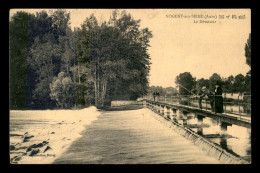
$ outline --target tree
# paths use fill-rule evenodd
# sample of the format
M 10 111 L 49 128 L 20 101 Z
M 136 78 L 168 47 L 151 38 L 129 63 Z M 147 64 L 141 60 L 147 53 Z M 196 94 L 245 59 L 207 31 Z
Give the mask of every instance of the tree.
M 59 70 L 59 66 L 56 62 L 55 64 L 55 59 L 60 50 L 59 50 L 58 46 L 54 44 L 50 41 L 43 43 L 38 39 L 35 39 L 35 41 L 31 48 L 30 53 L 31 51 L 31 58 L 29 59 L 30 67 L 36 72 L 37 76 L 37 83 L 34 90 L 33 91 L 33 95 L 34 101 L 38 108 L 39 107 L 43 107 L 56 105 L 51 101 L 50 95 L 50 93 L 49 84 L 51 83 L 52 79 L 56 74 Z
M 32 88 L 32 97 L 35 107 L 48 107 L 55 106 L 55 102 L 50 98 L 50 90 L 49 85 L 52 81 L 53 77 L 57 75 L 61 70 L 62 56 L 64 56 L 64 52 L 66 51 L 65 46 L 64 39 L 63 39 L 66 35 L 66 31 L 69 27 L 69 14 L 62 10 L 58 10 L 49 15 L 45 12 L 37 13 L 36 18 L 35 27 L 42 31 L 37 34 L 37 32 L 29 51 L 30 49 L 29 63 L 31 71 L 36 75 L 34 76 L 36 83 L 34 84 L 34 88 Z
M 67 76 L 65 72 L 60 72 L 57 77 L 54 77 L 51 84 L 50 85 L 50 95 L 51 99 L 55 100 L 58 106 L 62 108 L 70 108 L 74 106 L 76 101 L 76 91 L 75 93 L 76 88 L 75 84 L 74 84 L 69 76 Z
M 247 42 L 245 45 L 245 52 L 246 62 L 250 67 L 251 69 L 251 32 L 249 35 L 249 39 L 248 37 Z M 251 74 L 251 70 L 247 73 Z
M 214 90 L 216 82 L 219 81 L 217 82 L 222 82 L 221 76 L 219 74 L 216 73 L 212 74 L 212 75 L 209 79 L 209 84 L 210 82 L 209 88 L 211 91 Z
M 155 92 L 160 92 L 158 93 L 162 96 L 170 96 L 177 95 L 178 93 L 178 92 L 175 88 L 171 87 L 168 87 L 164 88 L 160 86 L 152 86 L 148 88 L 148 92 L 150 96 L 151 95 Z
M 34 108 L 39 106 L 38 105 L 42 103 L 42 101 L 36 98 L 34 92 L 35 94 L 36 85 L 39 85 L 39 79 L 35 69 L 31 66 L 29 61 L 32 57 L 32 55 L 30 51 L 33 44 L 37 37 L 40 41 L 43 41 L 47 39 L 46 35 L 51 34 L 52 28 L 52 19 L 47 15 L 49 14 L 45 11 L 40 11 L 42 12 L 37 12 L 36 15 L 32 14 L 30 14 L 30 19 L 28 23 L 29 27 L 28 32 L 28 48 L 27 48 L 29 53 L 28 54 L 27 76 L 26 85 L 27 85 L 26 96 L 26 106 L 30 108 Z
M 123 11 L 120 17 L 115 10 L 112 16 L 110 21 L 107 23 L 110 23 L 118 30 L 119 38 L 116 44 L 118 45 L 117 47 L 118 57 L 121 60 L 118 75 L 118 77 L 122 79 L 115 86 L 114 90 L 116 90 L 118 94 L 113 94 L 112 98 L 118 95 L 120 96 L 128 94 L 130 99 L 135 99 L 147 93 L 148 81 L 147 77 L 150 69 L 150 57 L 146 49 L 150 46 L 149 43 L 149 39 L 152 38 L 152 34 L 148 28 L 140 29 L 140 20 L 134 20 L 131 15 Z M 112 83 L 117 82 L 113 78 Z M 123 69 L 124 73 L 121 73 Z
M 234 85 L 233 84 L 234 88 L 234 92 L 239 92 L 240 93 L 244 92 L 245 86 L 245 77 L 241 74 L 237 74 L 239 75 L 235 76 Z
M 191 90 L 195 88 L 196 83 L 196 79 L 192 77 L 193 76 L 189 73 L 191 72 L 185 72 L 180 74 L 176 77 L 176 78 L 175 82 L 178 87 L 179 85 L 179 94 L 184 95 L 192 95 Z
M 246 44 L 245 45 L 245 49 L 246 63 L 250 66 L 250 70 L 247 74 L 245 78 L 245 91 L 249 93 L 251 93 L 251 34 L 250 32 L 249 37 Z
M 248 74 L 247 74 L 244 79 L 245 83 L 244 87 L 244 91 L 249 95 L 251 94 L 251 76 Z
M 74 104 L 88 105 L 93 103 L 100 108 L 110 104 L 112 99 L 129 99 L 133 100 L 147 93 L 148 85 L 148 76 L 150 68 L 150 57 L 147 51 L 149 44 L 149 40 L 152 36 L 151 32 L 148 28 L 140 29 L 140 20 L 133 19 L 131 15 L 124 12 L 119 16 L 115 10 L 108 22 L 99 23 L 94 15 L 90 15 L 83 23 L 81 27 L 72 31 L 70 28 L 70 14 L 63 10 L 49 11 L 51 12 L 42 11 L 33 15 L 18 12 L 10 22 L 10 71 L 11 75 L 10 86 L 10 99 L 12 107 L 23 107 L 26 103 L 29 107 L 40 108 L 45 108 L 57 105 L 61 107 L 70 107 L 73 102 L 67 94 L 67 87 L 62 87 L 64 81 L 66 85 L 73 85 L 73 93 L 70 94 L 76 99 Z M 62 91 L 66 94 L 62 97 L 60 91 Z M 23 22 L 18 21 L 21 17 Z
M 150 69 L 149 64 L 150 66 L 149 56 L 147 52 L 148 43 L 152 35 L 148 28 L 139 30 L 139 20 L 132 19 L 131 15 L 123 12 L 120 17 L 113 13 L 113 15 L 108 23 L 104 22 L 98 25 L 98 22 L 94 15 L 87 18 L 81 27 L 79 42 L 79 63 L 90 69 L 86 78 L 89 83 L 93 82 L 94 86 L 95 104 L 101 107 L 109 105 L 112 99 L 131 99 L 133 100 L 147 93 L 148 83 L 147 77 Z
M 224 81 L 222 78 L 223 83 L 222 90 L 223 88 L 223 92 L 229 93 L 233 93 L 234 91 L 234 85 L 233 87 L 234 81 L 235 80 L 233 76 L 234 75 L 230 75 L 229 77 L 224 79 Z
M 196 92 L 199 93 L 200 92 L 202 87 L 204 86 L 209 89 L 209 86 L 210 84 L 208 79 L 200 78 L 202 79 L 197 80 L 196 85 Z
M 13 15 L 10 21 L 9 26 L 9 39 L 10 43 L 9 45 L 9 49 L 10 71 L 10 108 L 13 109 L 24 109 L 26 106 L 26 90 L 27 68 L 28 46 L 28 25 L 31 15 L 27 13 L 23 12 L 17 12 L 17 13 Z

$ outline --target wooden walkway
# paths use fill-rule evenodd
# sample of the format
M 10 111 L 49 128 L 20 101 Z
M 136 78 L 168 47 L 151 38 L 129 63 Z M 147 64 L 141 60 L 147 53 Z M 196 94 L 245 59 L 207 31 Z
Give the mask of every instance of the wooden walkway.
M 187 112 L 191 112 L 196 114 L 199 115 L 216 119 L 219 121 L 224 122 L 230 124 L 234 124 L 240 126 L 246 127 L 247 128 L 251 128 L 251 118 L 250 116 L 246 116 L 228 113 L 217 113 L 207 110 L 200 109 L 196 107 L 189 106 L 178 104 L 171 104 L 159 102 L 148 100 L 145 99 L 144 101 L 145 101 L 150 105 L 155 105 L 163 107 L 165 107 L 168 109 L 175 109 Z

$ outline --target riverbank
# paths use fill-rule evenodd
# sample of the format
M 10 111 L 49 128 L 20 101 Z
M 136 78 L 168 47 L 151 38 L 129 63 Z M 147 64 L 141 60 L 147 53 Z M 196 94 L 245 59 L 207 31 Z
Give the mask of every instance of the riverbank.
M 71 144 L 74 141 L 80 137 L 82 132 L 86 126 L 90 124 L 97 119 L 100 113 L 93 105 L 91 107 L 79 110 L 11 110 L 10 113 L 10 163 L 17 164 L 47 164 L 51 163 L 65 151 Z

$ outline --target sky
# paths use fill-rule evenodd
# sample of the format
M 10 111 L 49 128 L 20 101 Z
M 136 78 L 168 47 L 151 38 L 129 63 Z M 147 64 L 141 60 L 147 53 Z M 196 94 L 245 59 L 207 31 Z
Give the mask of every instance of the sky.
M 150 86 L 176 87 L 175 80 L 180 73 L 189 72 L 197 79 L 203 78 L 208 79 L 213 73 L 217 73 L 222 77 L 227 77 L 231 75 L 235 76 L 240 73 L 245 75 L 250 69 L 246 62 L 244 47 L 249 35 L 251 32 L 251 13 L 250 9 L 125 9 L 129 13 L 136 19 L 141 19 L 140 27 L 143 28 L 147 27 L 152 32 L 153 36 L 150 41 L 151 46 L 148 50 L 151 60 L 151 67 L 149 79 Z M 93 13 L 99 21 L 107 21 L 114 9 L 65 9 L 71 13 L 71 28 L 80 27 L 83 21 Z M 16 11 L 25 11 L 33 13 L 44 9 L 13 9 L 9 12 L 11 17 Z M 215 23 L 201 23 L 201 21 L 212 21 Z M 238 18 L 231 18 L 234 14 Z M 123 9 L 118 9 L 121 13 Z M 224 15 L 224 19 L 219 18 Z M 49 9 L 44 10 L 49 11 Z

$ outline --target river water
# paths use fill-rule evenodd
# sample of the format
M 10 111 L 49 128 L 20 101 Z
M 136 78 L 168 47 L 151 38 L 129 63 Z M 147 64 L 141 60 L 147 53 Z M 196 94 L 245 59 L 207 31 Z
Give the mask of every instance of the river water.
M 251 160 L 251 129 L 248 128 L 235 125 L 227 126 L 227 130 L 224 134 L 222 130 L 221 132 L 220 122 L 208 117 L 203 118 L 203 123 L 199 127 L 195 125 L 201 124 L 199 123 L 197 118 L 194 113 L 189 113 L 185 118 L 181 114 L 181 118 L 177 121 L 181 124 L 183 124 L 183 120 L 181 119 L 186 119 L 187 125 L 184 125 L 187 127 L 198 133 L 198 134 L 203 136 L 209 140 L 219 145 L 224 149 L 231 153 L 244 159 L 250 162 Z
M 235 125 L 228 126 L 225 136 L 221 135 L 222 134 L 220 124 L 219 122 L 211 118 L 203 118 L 203 122 L 200 127 L 196 127 L 199 123 L 197 118 L 194 113 L 190 113 L 186 116 L 183 116 L 180 111 L 180 116 L 178 116 L 178 122 L 183 125 L 183 119 L 185 119 L 187 124 L 186 126 L 209 140 L 219 145 L 223 148 L 229 152 L 246 160 L 251 162 L 251 128 L 248 128 Z M 248 119 L 251 115 L 244 111 L 243 106 L 233 105 L 224 105 L 224 111 L 228 113 L 230 112 L 235 113 L 241 113 L 245 115 Z M 171 99 L 165 100 L 160 99 L 161 102 L 165 102 L 169 104 L 179 104 L 179 102 L 170 100 Z M 210 105 L 203 103 L 202 102 L 203 110 L 210 109 Z M 198 107 L 198 101 L 193 101 L 192 106 Z M 251 108 L 250 110 L 249 112 L 251 112 Z
M 10 151 L 10 158 L 16 157 L 16 163 L 29 164 L 52 164 L 50 163 L 59 164 L 219 164 L 219 161 L 209 156 L 190 141 L 181 136 L 155 118 L 158 115 L 141 105 L 130 105 L 132 106 L 122 107 L 105 111 L 100 111 L 93 107 L 81 110 L 55 110 L 21 111 L 10 111 L 10 142 L 15 148 Z M 227 127 L 227 137 L 223 138 L 215 134 L 220 134 L 220 128 L 219 123 L 209 118 L 203 118 L 203 128 L 193 127 L 199 122 L 194 114 L 188 114 L 185 119 L 192 130 L 214 142 L 224 148 L 232 152 L 249 161 L 251 160 L 251 130 L 246 128 L 233 125 Z M 26 149 L 31 145 L 38 144 L 43 141 L 48 141 L 47 145 L 52 148 L 46 152 L 44 150 L 46 146 L 42 147 L 40 154 L 33 156 L 28 156 Z M 23 134 L 28 133 L 34 136 L 27 142 L 23 142 Z M 179 119 L 179 123 L 183 122 L 183 117 L 180 113 Z
M 155 113 L 148 109 L 136 105 L 136 107 L 131 110 L 114 110 L 102 112 L 98 119 L 91 124 L 81 133 L 82 137 L 73 142 L 69 148 L 58 158 L 52 163 L 57 164 L 218 164 L 219 161 L 206 155 L 207 154 L 194 145 L 188 140 L 174 132 L 174 131 L 154 118 Z

